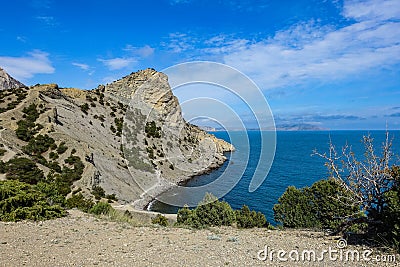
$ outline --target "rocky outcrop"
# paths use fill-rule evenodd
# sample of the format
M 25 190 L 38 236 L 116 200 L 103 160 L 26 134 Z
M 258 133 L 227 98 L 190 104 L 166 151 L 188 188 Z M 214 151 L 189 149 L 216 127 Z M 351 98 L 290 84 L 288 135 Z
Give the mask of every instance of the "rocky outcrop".
M 25 87 L 25 85 L 13 78 L 4 70 L 1 67 L 0 69 L 0 90 L 9 89 L 13 89 L 23 87 Z
M 78 188 L 88 195 L 93 186 L 99 185 L 109 194 L 115 194 L 121 203 L 134 203 L 138 207 L 144 207 L 151 198 L 165 190 L 195 175 L 208 171 L 221 165 L 226 159 L 223 153 L 234 150 L 232 145 L 211 135 L 197 127 L 188 123 L 183 119 L 181 109 L 177 99 L 172 93 L 167 76 L 152 69 L 147 69 L 129 75 L 110 84 L 100 86 L 93 90 L 61 89 L 55 84 L 33 86 L 26 91 L 27 95 L 21 103 L 13 109 L 0 114 L 0 124 L 4 128 L 0 140 L 15 154 L 23 154 L 21 147 L 26 144 L 15 136 L 18 121 L 24 118 L 23 109 L 33 103 L 36 104 L 41 114 L 36 122 L 42 126 L 38 134 L 46 134 L 55 140 L 57 145 L 63 143 L 69 149 L 57 158 L 50 158 L 49 152 L 42 155 L 47 161 L 54 161 L 63 166 L 67 157 L 73 153 L 81 159 L 85 167 L 81 179 L 74 183 L 74 189 Z M 39 166 L 47 174 L 50 170 L 45 166 Z
M 123 129 L 126 138 L 123 144 L 124 152 L 129 164 L 129 170 L 135 178 L 136 183 L 152 198 L 173 185 L 178 184 L 196 175 L 204 173 L 221 165 L 226 159 L 223 153 L 235 150 L 232 145 L 209 134 L 198 127 L 188 123 L 183 119 L 181 110 L 178 100 L 173 94 L 168 82 L 167 76 L 152 69 L 148 69 L 127 76 L 111 84 L 104 87 L 105 93 L 119 100 L 129 100 L 128 107 L 124 122 L 127 126 Z M 147 132 L 146 127 L 153 127 L 154 133 L 150 128 Z M 126 136 L 136 136 L 130 139 Z

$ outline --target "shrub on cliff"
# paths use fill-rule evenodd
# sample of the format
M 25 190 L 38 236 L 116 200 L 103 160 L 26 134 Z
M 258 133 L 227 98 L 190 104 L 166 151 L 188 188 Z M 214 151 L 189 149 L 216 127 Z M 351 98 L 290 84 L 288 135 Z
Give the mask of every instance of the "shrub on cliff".
M 150 138 L 150 137 L 159 138 L 161 137 L 161 127 L 157 127 L 155 122 L 153 121 L 149 122 L 146 122 L 145 131 L 147 137 Z
M 104 189 L 100 186 L 93 186 L 91 193 L 92 193 L 92 195 L 96 198 L 94 199 L 100 200 L 100 199 L 105 197 L 106 196 L 105 193 Z
M 19 157 L 21 158 L 14 158 L 5 163 L 2 168 L 4 173 L 6 173 L 6 178 L 10 180 L 17 180 L 31 184 L 35 184 L 44 179 L 44 175 L 43 171 L 39 169 L 35 163 L 31 160 L 27 158 Z

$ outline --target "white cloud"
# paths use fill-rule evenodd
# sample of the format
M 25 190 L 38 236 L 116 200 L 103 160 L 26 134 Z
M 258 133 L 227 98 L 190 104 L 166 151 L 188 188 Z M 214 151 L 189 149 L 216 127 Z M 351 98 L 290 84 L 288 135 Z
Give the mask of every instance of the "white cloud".
M 369 0 L 365 1 L 355 0 L 346 1 L 344 5 L 343 14 L 345 17 L 352 18 L 362 21 L 365 20 L 380 20 L 397 19 L 399 18 L 400 4 L 399 0 Z
M 184 33 L 170 33 L 168 42 L 163 44 L 165 46 L 171 51 L 175 53 L 180 53 L 195 48 L 194 44 L 198 42 L 195 38 Z
M 90 66 L 86 64 L 73 62 L 72 65 L 73 65 L 83 70 L 85 70 L 85 71 L 90 69 Z
M 51 27 L 58 26 L 59 24 L 53 16 L 36 16 L 35 18 L 42 23 L 49 27 Z
M 171 0 L 169 1 L 171 5 L 184 4 L 188 3 L 191 1 L 189 0 Z
M 222 62 L 237 68 L 250 76 L 264 89 L 274 88 L 289 85 L 298 84 L 311 79 L 335 80 L 347 77 L 369 69 L 389 67 L 400 62 L 400 1 L 396 0 L 381 1 L 377 0 L 368 1 L 349 1 L 344 4 L 343 15 L 349 20 L 346 26 L 336 28 L 330 25 L 321 26 L 315 21 L 304 22 L 282 31 L 278 32 L 271 38 L 256 41 L 228 38 L 224 36 L 216 36 L 204 42 L 206 48 L 202 49 L 202 53 L 207 56 L 218 57 Z M 172 42 L 177 52 L 184 50 L 187 36 L 182 34 L 173 36 L 177 40 L 182 39 L 182 43 Z
M 55 72 L 55 69 L 49 59 L 49 54 L 45 52 L 38 50 L 33 50 L 35 51 L 29 52 L 27 56 L 18 57 L 0 56 L 0 66 L 6 70 L 9 74 L 18 80 L 24 80 L 32 77 L 36 74 L 50 74 Z
M 23 43 L 26 43 L 27 42 L 27 38 L 23 36 L 17 36 L 16 39 L 17 40 Z
M 154 54 L 154 51 L 155 49 L 148 45 L 146 45 L 142 47 L 135 47 L 129 44 L 122 50 L 132 53 L 134 55 L 144 58 L 148 57 Z
M 103 64 L 109 68 L 109 70 L 117 70 L 122 69 L 128 67 L 137 62 L 137 61 L 134 57 L 124 58 L 117 57 L 119 58 L 107 59 L 108 60 L 103 59 L 99 59 L 97 60 L 103 63 Z

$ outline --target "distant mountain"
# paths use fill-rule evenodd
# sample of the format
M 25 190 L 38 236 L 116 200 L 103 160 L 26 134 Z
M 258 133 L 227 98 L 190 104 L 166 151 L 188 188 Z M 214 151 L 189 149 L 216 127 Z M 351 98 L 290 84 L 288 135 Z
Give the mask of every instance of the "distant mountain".
M 9 89 L 13 89 L 23 87 L 25 87 L 26 86 L 9 75 L 6 71 L 1 68 L 0 69 L 0 90 Z
M 313 131 L 324 130 L 324 128 L 322 128 L 313 124 L 303 123 L 301 124 L 284 124 L 276 125 L 276 130 L 281 131 Z
M 205 131 L 210 132 L 216 131 L 217 130 L 213 127 L 207 126 L 199 126 L 199 128 Z

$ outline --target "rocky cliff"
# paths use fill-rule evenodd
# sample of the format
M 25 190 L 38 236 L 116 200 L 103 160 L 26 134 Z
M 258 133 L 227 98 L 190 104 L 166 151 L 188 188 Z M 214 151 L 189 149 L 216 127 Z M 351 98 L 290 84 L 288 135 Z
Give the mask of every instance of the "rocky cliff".
M 6 71 L 1 68 L 0 69 L 0 90 L 8 89 L 12 89 L 16 88 L 25 87 L 25 85 L 11 77 Z
M 0 120 L 0 140 L 3 152 L 0 159 L 5 162 L 14 157 L 31 157 L 47 175 L 60 172 L 77 157 L 82 160 L 83 166 L 81 177 L 72 184 L 73 193 L 79 191 L 90 196 L 93 186 L 101 186 L 107 194 L 115 194 L 121 203 L 135 203 L 136 207 L 144 207 L 151 198 L 170 187 L 193 176 L 217 167 L 225 161 L 223 153 L 234 149 L 229 143 L 218 139 L 195 126 L 184 121 L 177 98 L 172 93 L 166 76 L 150 68 L 129 75 L 110 84 L 100 86 L 94 90 L 62 89 L 53 84 L 1 91 Z M 32 143 L 37 145 L 40 134 L 54 140 L 53 148 L 32 153 L 26 148 Z M 34 133 L 29 138 L 21 134 L 21 125 L 30 118 L 32 107 L 36 109 L 37 116 L 27 131 Z M 0 174 L 0 179 L 4 179 L 4 175 Z

